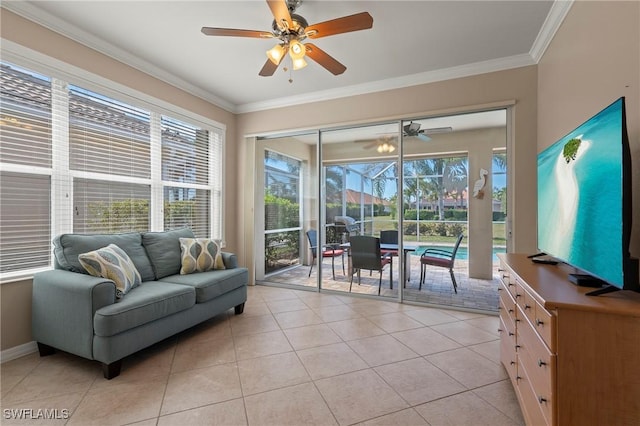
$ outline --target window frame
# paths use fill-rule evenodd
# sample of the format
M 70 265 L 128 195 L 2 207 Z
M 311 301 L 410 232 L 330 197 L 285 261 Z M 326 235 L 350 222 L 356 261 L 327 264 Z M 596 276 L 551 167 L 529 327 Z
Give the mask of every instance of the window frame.
M 107 97 L 147 110 L 151 113 L 151 177 L 147 182 L 152 186 L 151 197 L 150 231 L 162 231 L 164 225 L 163 210 L 163 192 L 165 185 L 171 186 L 176 183 L 161 181 L 161 144 L 160 117 L 164 116 L 172 118 L 209 131 L 209 180 L 207 187 L 209 194 L 209 237 L 221 240 L 222 247 L 226 247 L 224 222 L 225 200 L 225 189 L 223 184 L 226 135 L 226 125 L 188 110 L 90 72 L 10 42 L 2 45 L 2 61 L 49 77 L 52 82 L 52 93 L 59 90 L 66 91 L 67 84 L 81 87 Z M 51 221 L 50 225 L 51 239 L 60 234 L 73 232 L 73 178 L 86 177 L 85 173 L 70 170 L 68 162 L 69 130 L 68 98 L 52 95 L 52 118 L 54 122 L 52 140 L 52 169 L 38 168 L 36 173 L 51 175 Z M 0 284 L 30 279 L 35 272 L 51 269 L 53 265 L 53 257 L 48 267 L 34 268 L 0 274 Z M 0 163 L 0 170 L 34 174 L 34 167 L 5 163 Z M 135 178 L 131 180 L 139 184 L 139 179 Z M 66 120 L 62 126 L 58 120 Z M 218 231 L 220 235 L 213 235 Z M 217 155 L 217 161 L 213 161 Z

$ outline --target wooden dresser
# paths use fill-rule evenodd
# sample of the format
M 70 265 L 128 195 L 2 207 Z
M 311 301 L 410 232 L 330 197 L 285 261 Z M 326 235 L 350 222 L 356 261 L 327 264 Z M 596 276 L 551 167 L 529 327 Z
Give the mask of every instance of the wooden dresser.
M 640 293 L 619 291 L 599 296 L 585 296 L 594 289 L 574 285 L 568 281 L 567 275 L 575 271 L 566 264 L 552 265 L 535 264 L 523 254 L 498 254 L 501 264 L 500 313 L 501 359 L 515 389 L 527 425 L 640 425 Z

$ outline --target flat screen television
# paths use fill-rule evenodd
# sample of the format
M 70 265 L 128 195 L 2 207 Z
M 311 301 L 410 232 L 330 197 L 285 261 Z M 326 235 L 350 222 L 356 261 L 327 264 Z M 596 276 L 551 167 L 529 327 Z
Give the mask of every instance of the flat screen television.
M 625 113 L 625 100 L 623 96 L 537 155 L 538 186 L 538 213 L 537 217 L 538 247 L 542 252 L 579 269 L 568 278 L 576 284 L 604 288 L 593 293 L 600 294 L 611 290 L 624 289 L 640 291 L 638 280 L 638 260 L 631 258 L 629 250 L 631 235 L 632 207 L 631 202 L 631 160 Z

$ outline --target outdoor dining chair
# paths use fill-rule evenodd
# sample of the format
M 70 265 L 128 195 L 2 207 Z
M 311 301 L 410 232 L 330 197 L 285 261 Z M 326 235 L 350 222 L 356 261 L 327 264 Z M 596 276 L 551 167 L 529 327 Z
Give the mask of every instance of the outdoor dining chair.
M 335 247 L 331 245 L 326 245 L 322 247 L 321 254 L 322 258 L 331 258 L 332 262 L 332 273 L 334 281 L 335 279 L 335 257 L 342 257 L 342 266 L 343 274 L 345 274 L 344 261 L 344 250 Z M 310 277 L 312 270 L 318 256 L 318 252 L 317 231 L 313 229 L 307 231 L 307 235 L 311 250 L 312 254 L 312 260 L 311 265 L 308 276 Z
M 451 278 L 453 284 L 454 292 L 457 293 L 457 284 L 453 270 L 456 256 L 458 249 L 463 238 L 463 234 L 460 234 L 457 239 L 456 243 L 452 249 L 428 248 L 424 251 L 420 258 L 421 266 L 421 273 L 419 287 L 420 291 L 426 276 L 426 265 L 439 267 L 448 268 Z
M 380 248 L 380 239 L 372 236 L 352 236 L 350 239 L 350 252 L 352 268 L 350 286 L 349 291 L 351 292 L 353 280 L 353 275 L 357 270 L 358 278 L 358 284 L 361 285 L 361 275 L 360 273 L 362 269 L 373 271 L 374 270 L 380 272 L 378 294 L 380 296 L 382 279 L 382 271 L 385 266 L 389 264 L 390 288 L 393 289 L 393 270 L 392 255 L 388 253 L 383 255 Z

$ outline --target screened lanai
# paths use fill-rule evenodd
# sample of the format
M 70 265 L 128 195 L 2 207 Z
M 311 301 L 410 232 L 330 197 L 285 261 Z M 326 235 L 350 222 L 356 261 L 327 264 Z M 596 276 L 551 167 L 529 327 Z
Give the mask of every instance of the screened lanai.
M 485 311 L 497 311 L 497 252 L 506 251 L 506 163 L 504 109 L 501 126 L 489 125 L 485 127 L 430 135 L 429 143 L 419 138 L 378 136 L 384 132 L 378 124 L 367 129 L 369 136 L 358 137 L 349 129 L 263 139 L 256 156 L 256 166 L 262 169 L 264 194 L 257 194 L 256 205 L 264 214 L 256 216 L 258 226 L 264 229 L 264 236 L 256 249 L 262 256 L 263 270 L 256 273 L 257 283 L 312 288 L 329 291 L 371 295 L 398 299 L 401 287 L 403 300 Z M 403 248 L 393 259 L 393 269 L 385 267 L 382 273 L 362 271 L 358 285 L 351 263 L 349 248 L 350 237 L 354 235 L 381 236 L 381 231 L 395 231 L 396 239 Z M 460 233 L 463 238 L 456 255 L 454 273 L 458 288 L 454 291 L 448 268 L 425 267 L 423 273 L 419 255 L 424 248 L 452 249 Z M 488 272 L 474 274 L 470 265 L 471 256 L 488 256 Z M 478 169 L 487 169 L 482 199 L 472 196 Z M 489 228 L 488 237 L 476 236 L 474 228 Z M 315 231 L 317 241 L 312 241 L 307 234 Z M 349 134 L 345 141 L 336 135 L 342 132 Z M 478 245 L 484 237 L 484 248 Z

